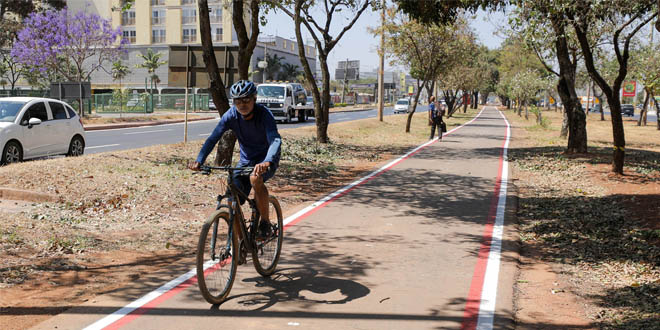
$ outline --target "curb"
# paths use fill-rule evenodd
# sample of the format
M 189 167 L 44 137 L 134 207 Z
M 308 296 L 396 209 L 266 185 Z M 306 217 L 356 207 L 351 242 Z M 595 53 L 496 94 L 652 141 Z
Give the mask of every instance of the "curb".
M 168 124 L 185 122 L 181 119 L 179 120 L 167 120 L 159 121 L 137 122 L 129 123 L 109 124 L 105 124 L 85 126 L 83 130 L 87 131 L 102 130 L 113 129 L 128 128 L 148 126 L 154 126 Z M 196 118 L 188 119 L 188 122 L 197 121 L 216 119 L 216 117 L 203 117 L 201 118 Z
M 50 194 L 9 188 L 4 188 L 0 187 L 0 199 L 18 200 L 36 202 L 57 202 L 61 199 L 58 196 Z

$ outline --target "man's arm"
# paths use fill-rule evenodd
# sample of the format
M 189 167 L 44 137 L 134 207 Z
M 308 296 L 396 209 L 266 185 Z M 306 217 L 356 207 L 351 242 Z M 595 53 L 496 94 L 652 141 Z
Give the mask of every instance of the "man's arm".
M 269 144 L 269 148 L 266 156 L 263 162 L 268 162 L 272 163 L 276 155 L 280 154 L 281 144 L 281 137 L 277 129 L 276 123 L 274 117 L 270 111 L 265 111 L 264 125 L 265 127 L 267 140 Z

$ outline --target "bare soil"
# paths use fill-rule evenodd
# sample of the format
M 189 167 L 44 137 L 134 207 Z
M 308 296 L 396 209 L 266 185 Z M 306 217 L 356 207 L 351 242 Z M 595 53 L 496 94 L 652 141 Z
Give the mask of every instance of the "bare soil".
M 560 113 L 543 112 L 552 123 L 544 128 L 517 116 L 511 111 L 506 111 L 507 117 L 514 126 L 510 157 L 513 164 L 513 177 L 519 189 L 519 208 L 517 214 L 520 224 L 520 234 L 522 243 L 520 273 L 516 286 L 516 319 L 520 329 L 589 329 L 593 328 L 614 329 L 656 329 L 660 328 L 660 231 L 660 154 L 660 144 L 651 137 L 660 133 L 652 127 L 637 127 L 633 120 L 625 120 L 627 148 L 625 175 L 612 175 L 611 167 L 611 124 L 594 116 L 588 117 L 589 155 L 567 155 L 563 153 L 564 139 L 558 137 L 561 120 Z

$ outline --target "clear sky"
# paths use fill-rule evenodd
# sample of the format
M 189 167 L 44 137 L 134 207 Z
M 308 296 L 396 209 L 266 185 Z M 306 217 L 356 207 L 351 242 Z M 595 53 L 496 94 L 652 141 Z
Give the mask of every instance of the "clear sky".
M 378 68 L 378 61 L 377 48 L 379 44 L 379 39 L 368 32 L 367 28 L 378 26 L 380 22 L 380 13 L 367 9 L 352 28 L 342 38 L 338 44 L 329 55 L 328 62 L 332 77 L 338 61 L 351 60 L 360 60 L 361 71 L 371 71 Z M 470 25 L 477 34 L 480 42 L 491 48 L 498 48 L 503 39 L 495 34 L 500 25 L 506 24 L 506 19 L 503 13 L 499 12 L 490 14 L 479 11 Z M 282 12 L 270 12 L 267 17 L 267 25 L 261 28 L 262 35 L 274 35 L 295 40 L 294 21 Z M 337 22 L 343 25 L 333 24 L 331 31 L 331 36 L 337 36 L 343 26 L 347 24 L 348 18 L 342 17 L 338 19 L 333 18 L 333 23 Z M 320 22 L 325 23 L 324 16 L 315 16 Z M 307 39 L 309 36 L 303 27 L 303 38 Z M 386 58 L 386 71 L 390 67 Z

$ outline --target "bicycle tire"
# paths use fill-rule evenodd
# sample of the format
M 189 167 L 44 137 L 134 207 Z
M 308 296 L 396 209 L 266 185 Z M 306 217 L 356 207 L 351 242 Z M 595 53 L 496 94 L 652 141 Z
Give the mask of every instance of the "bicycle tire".
M 276 235 L 275 235 L 265 242 L 256 242 L 255 247 L 252 251 L 252 260 L 256 271 L 262 276 L 267 277 L 273 274 L 275 270 L 281 253 L 283 237 L 283 221 L 281 209 L 279 202 L 274 196 L 270 196 L 269 201 L 269 211 L 271 224 L 277 218 L 277 222 Z
M 196 266 L 198 286 L 205 300 L 212 304 L 219 304 L 225 300 L 229 294 L 236 276 L 238 258 L 233 256 L 239 252 L 239 247 L 237 235 L 230 231 L 231 220 L 227 211 L 222 209 L 213 213 L 204 224 L 201 231 L 197 249 Z M 212 258 L 211 243 L 214 224 L 217 224 L 217 229 L 215 249 L 217 255 L 215 259 Z

